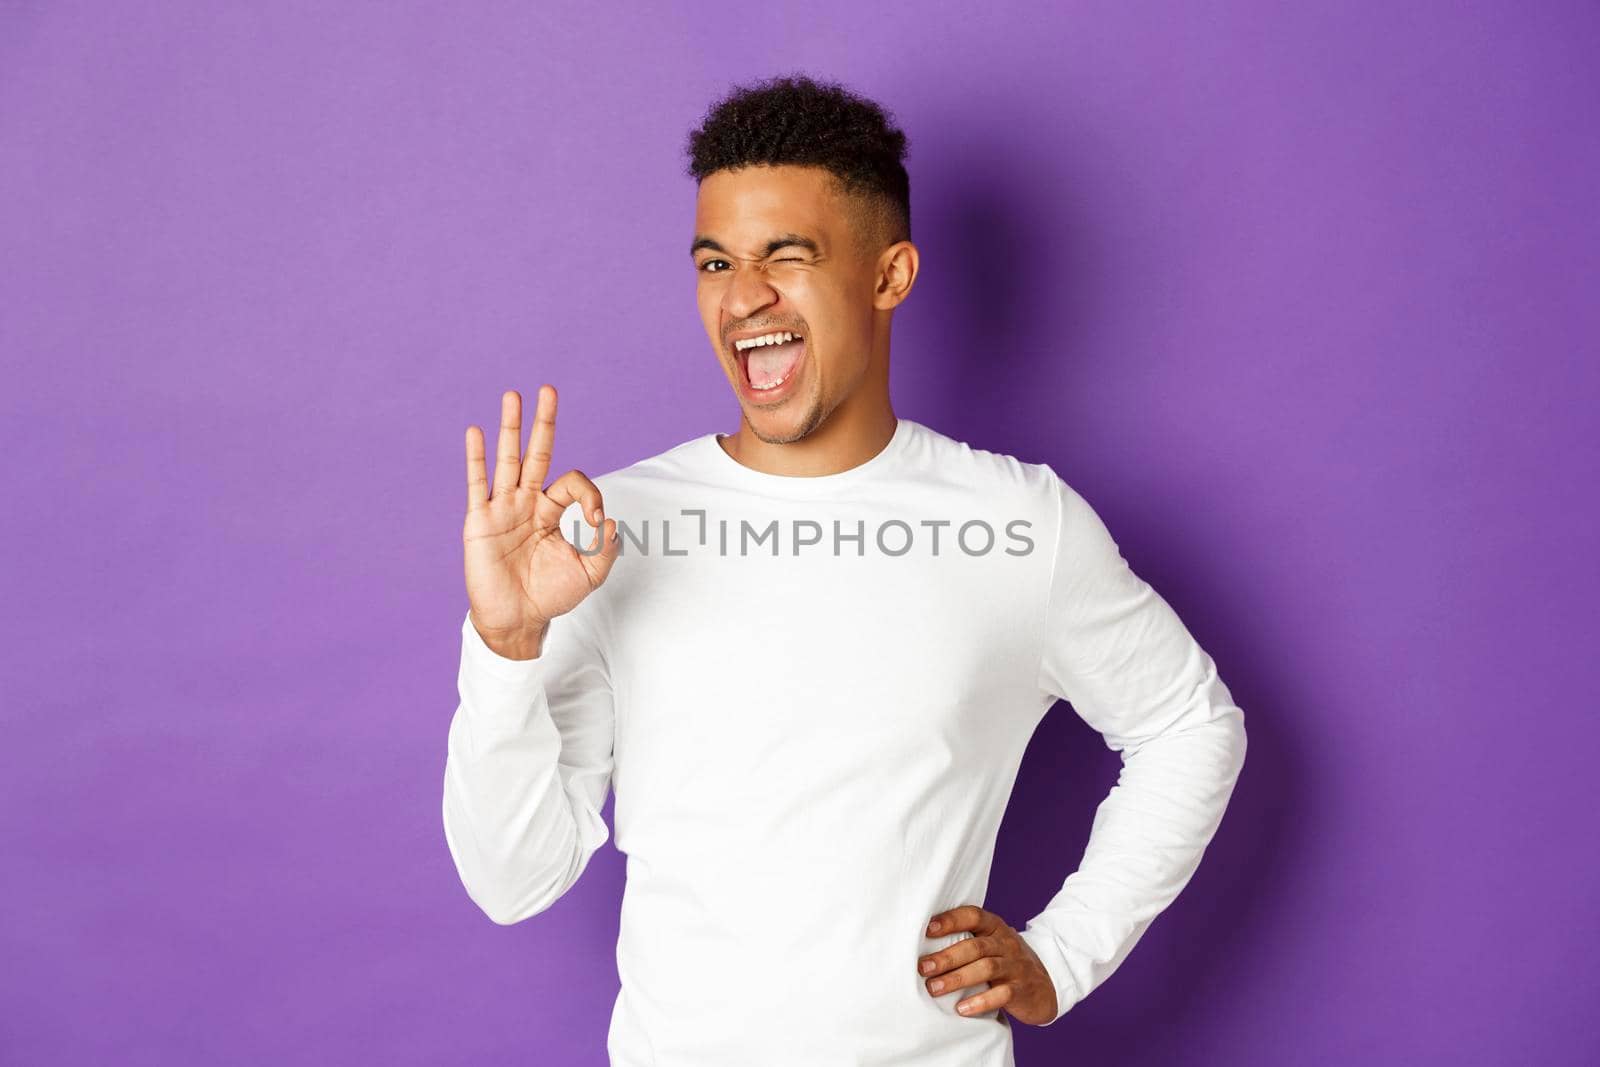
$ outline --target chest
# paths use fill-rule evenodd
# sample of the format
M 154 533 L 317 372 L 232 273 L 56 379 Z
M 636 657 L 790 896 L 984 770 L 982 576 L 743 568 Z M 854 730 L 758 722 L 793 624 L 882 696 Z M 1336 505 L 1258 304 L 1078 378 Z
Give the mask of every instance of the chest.
M 891 782 L 930 782 L 983 764 L 1014 745 L 1017 730 L 1031 730 L 1041 605 L 1027 561 L 1013 558 L 944 556 L 928 558 L 770 557 L 750 560 L 662 558 L 617 600 L 610 661 L 618 713 L 616 769 L 619 809 L 646 807 L 660 817 L 713 819 L 734 810 L 777 823 L 830 823 L 829 805 L 841 819 Z

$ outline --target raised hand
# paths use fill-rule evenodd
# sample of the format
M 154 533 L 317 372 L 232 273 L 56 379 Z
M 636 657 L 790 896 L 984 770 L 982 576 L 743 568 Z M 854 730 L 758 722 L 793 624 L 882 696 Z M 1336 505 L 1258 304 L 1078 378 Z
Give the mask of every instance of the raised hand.
M 484 436 L 476 425 L 466 430 L 468 504 L 463 533 L 466 583 L 474 626 L 489 648 L 508 659 L 532 659 L 539 655 L 550 620 L 568 612 L 604 582 L 620 549 L 615 519 L 605 519 L 601 492 L 584 473 L 571 469 L 543 489 L 553 447 L 557 398 L 554 387 L 544 384 L 539 390 L 527 457 L 520 459 L 521 397 L 515 390 L 504 392 L 492 496 L 486 474 Z M 582 553 L 559 533 L 559 523 L 565 508 L 578 500 L 597 536 Z

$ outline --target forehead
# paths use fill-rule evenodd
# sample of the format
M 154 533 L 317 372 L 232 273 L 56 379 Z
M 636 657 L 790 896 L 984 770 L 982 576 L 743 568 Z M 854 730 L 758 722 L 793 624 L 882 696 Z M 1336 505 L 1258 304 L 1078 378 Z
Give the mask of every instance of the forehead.
M 745 245 L 764 242 L 777 233 L 792 232 L 813 235 L 821 242 L 844 226 L 842 199 L 835 193 L 833 176 L 823 168 L 787 165 L 779 166 L 760 165 L 713 172 L 700 182 L 696 200 L 695 232 Z

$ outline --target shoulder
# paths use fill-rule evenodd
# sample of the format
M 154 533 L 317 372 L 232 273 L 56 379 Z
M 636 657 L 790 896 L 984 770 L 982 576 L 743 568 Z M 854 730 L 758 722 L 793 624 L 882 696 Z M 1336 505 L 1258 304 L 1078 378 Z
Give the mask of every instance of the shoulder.
M 684 441 L 660 452 L 615 469 L 609 470 L 595 477 L 594 481 L 600 486 L 612 485 L 619 488 L 633 486 L 644 487 L 653 483 L 680 482 L 698 465 L 697 457 L 703 450 L 707 435 L 701 435 Z
M 590 477 L 603 496 L 608 515 L 620 515 L 662 499 L 670 501 L 678 498 L 687 482 L 693 481 L 703 462 L 699 457 L 703 456 L 707 434 L 684 441 L 657 453 Z
M 628 520 L 630 516 L 666 507 L 674 508 L 681 497 L 684 484 L 696 467 L 693 458 L 695 449 L 705 442 L 697 436 L 655 454 L 596 474 L 590 469 L 580 468 L 599 491 L 605 513 L 609 518 Z M 564 507 L 557 527 L 572 543 L 587 545 L 594 535 L 583 500 L 575 499 Z M 559 472 L 552 468 L 551 479 Z
M 916 478 L 943 490 L 972 496 L 996 506 L 1009 508 L 1047 525 L 1054 525 L 1063 493 L 1070 490 L 1049 463 L 1030 461 L 1009 453 L 963 441 L 921 423 L 916 423 L 913 438 L 908 449 L 908 466 Z

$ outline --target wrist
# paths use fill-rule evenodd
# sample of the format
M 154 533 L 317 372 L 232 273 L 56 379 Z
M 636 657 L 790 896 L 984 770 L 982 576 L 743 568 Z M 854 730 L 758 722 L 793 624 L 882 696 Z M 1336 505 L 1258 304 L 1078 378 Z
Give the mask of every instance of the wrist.
M 474 617 L 472 623 L 484 645 L 495 654 L 509 660 L 524 661 L 538 658 L 541 654 L 545 637 L 548 631 L 548 621 L 539 625 L 503 630 L 491 630 L 480 626 Z

